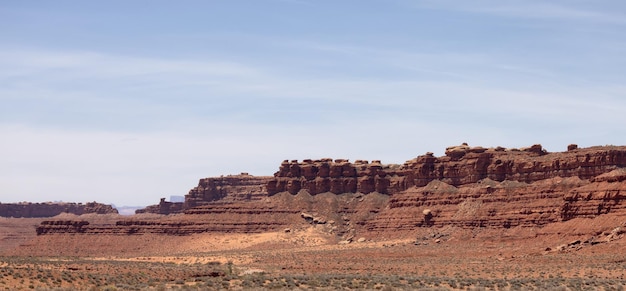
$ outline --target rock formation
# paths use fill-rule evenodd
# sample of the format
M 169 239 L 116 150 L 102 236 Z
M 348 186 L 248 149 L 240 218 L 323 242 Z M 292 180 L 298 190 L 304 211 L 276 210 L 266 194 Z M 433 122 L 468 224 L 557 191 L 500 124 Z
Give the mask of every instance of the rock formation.
M 548 153 L 539 145 L 520 149 L 505 149 L 500 147 L 487 149 L 480 147 L 471 148 L 466 145 L 448 148 L 444 157 L 436 158 L 428 154 L 406 162 L 403 167 L 407 180 L 408 186 L 424 186 L 433 180 L 440 180 L 451 185 L 456 186 L 474 183 L 486 178 L 496 181 L 508 180 L 529 183 L 557 177 L 578 177 L 582 179 L 589 179 L 620 167 L 626 167 L 626 148 L 613 146 L 578 149 L 569 145 L 572 149 L 566 152 Z
M 376 192 L 384 194 L 391 194 L 403 190 L 403 184 L 404 178 L 398 175 L 398 165 L 384 165 L 379 161 L 370 162 L 358 160 L 353 163 L 343 159 L 323 159 L 319 160 L 305 160 L 301 162 L 284 160 L 274 178 L 269 181 L 267 185 L 268 194 L 272 195 L 284 191 L 295 194 L 301 190 L 305 190 L 313 195 L 328 192 L 337 194 L 344 193 L 366 193 Z
M 42 234 L 62 232 L 136 234 L 147 233 L 186 234 L 200 232 L 258 232 L 283 229 L 296 224 L 315 224 L 345 238 L 357 232 L 381 232 L 408 231 L 420 227 L 441 227 L 451 225 L 465 228 L 486 227 L 496 228 L 539 227 L 576 218 L 590 218 L 608 214 L 626 215 L 625 193 L 626 189 L 626 146 L 612 146 L 581 148 L 570 144 L 565 152 L 548 153 L 541 145 L 518 149 L 472 147 L 463 145 L 446 148 L 445 156 L 436 157 L 430 152 L 398 165 L 386 165 L 378 161 L 356 161 L 352 163 L 344 159 L 295 160 L 283 162 L 273 177 L 257 177 L 246 174 L 201 179 L 198 185 L 185 196 L 185 202 L 176 204 L 162 200 L 159 205 L 147 208 L 144 212 L 164 214 L 176 213 L 180 214 L 151 221 L 133 218 L 119 221 L 114 225 L 99 225 L 70 222 L 42 224 L 38 232 Z
M 624 203 L 626 196 L 626 169 L 620 168 L 591 179 L 590 183 L 567 192 L 563 197 L 563 204 L 560 209 L 561 217 L 566 220 L 578 217 L 594 217 L 613 212 L 626 213 L 626 203 Z
M 528 148 L 516 149 L 472 147 L 464 145 L 447 148 L 444 157 L 435 157 L 431 152 L 406 162 L 402 165 L 384 165 L 377 161 L 370 163 L 366 161 L 357 161 L 351 164 L 346 160 L 334 160 L 329 159 L 296 161 L 284 161 L 273 179 L 268 182 L 267 189 L 269 195 L 285 191 L 294 194 L 303 189 L 312 194 L 328 192 L 337 193 L 353 192 L 368 193 L 375 192 L 392 195 L 408 189 L 414 186 L 422 187 L 434 180 L 439 180 L 453 186 L 458 186 L 475 183 L 486 178 L 496 181 L 510 180 L 528 183 L 556 177 L 578 177 L 582 179 L 589 179 L 617 168 L 626 166 L 626 149 L 622 147 L 594 147 L 580 150 L 574 145 L 569 146 L 570 151 L 559 153 L 549 153 L 543 149 L 541 145 L 534 145 Z
M 259 200 L 267 196 L 266 184 L 272 177 L 255 176 L 244 173 L 237 175 L 230 175 L 218 177 L 213 177 L 200 179 L 198 185 L 189 191 L 185 198 L 185 203 L 171 202 L 167 202 L 163 197 L 159 204 L 146 207 L 146 208 L 137 210 L 136 213 L 145 213 L 170 214 L 182 212 L 183 210 L 209 204 L 215 201 L 242 201 Z
M 46 203 L 31 203 L 26 202 L 22 203 L 12 203 L 4 204 L 0 203 L 0 217 L 21 217 L 28 218 L 51 217 L 64 213 L 69 213 L 79 215 L 89 213 L 106 214 L 113 213 L 117 214 L 119 212 L 110 205 L 103 204 L 95 202 L 81 203 L 54 203 L 50 202 Z
M 213 201 L 221 200 L 228 201 L 238 201 L 259 200 L 267 196 L 266 185 L 270 177 L 261 177 L 249 175 L 248 173 L 240 173 L 242 174 L 210 178 L 205 178 L 200 180 L 198 186 L 190 190 L 185 197 L 185 204 L 184 208 L 187 209 L 207 204 Z
M 366 228 L 371 231 L 409 230 L 417 227 L 434 226 L 483 227 L 509 228 L 519 226 L 541 226 L 566 219 L 563 209 L 564 201 L 564 194 L 590 183 L 577 177 L 563 178 L 558 177 L 544 180 L 529 184 L 515 181 L 508 181 L 498 182 L 487 178 L 476 183 L 464 185 L 457 187 L 435 180 L 423 187 L 415 187 L 391 197 L 387 208 L 380 213 L 377 217 L 367 222 Z M 566 218 L 577 217 L 576 214 Z
M 148 213 L 163 214 L 167 215 L 168 214 L 172 214 L 182 212 L 184 206 L 184 202 L 173 202 L 165 201 L 165 198 L 161 198 L 160 203 L 156 205 L 151 205 L 145 208 L 135 210 L 135 214 Z

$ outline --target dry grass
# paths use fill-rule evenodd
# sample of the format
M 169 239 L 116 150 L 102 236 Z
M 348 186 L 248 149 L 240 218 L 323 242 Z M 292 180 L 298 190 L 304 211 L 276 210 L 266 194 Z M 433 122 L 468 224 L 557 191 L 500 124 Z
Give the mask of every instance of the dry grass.
M 480 263 L 454 268 L 452 262 L 436 262 L 449 269 L 441 268 L 430 271 L 423 270 L 406 275 L 383 273 L 365 273 L 343 267 L 342 272 L 297 274 L 289 271 L 281 272 L 263 272 L 256 270 L 249 272 L 247 268 L 229 263 L 224 264 L 207 260 L 202 263 L 177 263 L 173 261 L 161 262 L 154 260 L 133 260 L 73 258 L 11 257 L 1 257 L 0 262 L 0 290 L 171 290 L 175 289 L 196 290 L 233 289 L 237 290 L 268 289 L 311 290 L 315 289 L 336 290 L 340 289 L 375 290 L 542 290 L 623 290 L 623 278 L 605 278 L 600 274 L 607 274 L 607 265 L 588 265 L 587 273 L 569 276 L 563 268 L 556 268 L 550 274 L 521 267 L 515 268 L 511 263 L 505 268 L 492 268 Z M 614 267 L 623 269 L 626 265 L 622 264 Z M 435 263 L 431 261 L 423 265 Z

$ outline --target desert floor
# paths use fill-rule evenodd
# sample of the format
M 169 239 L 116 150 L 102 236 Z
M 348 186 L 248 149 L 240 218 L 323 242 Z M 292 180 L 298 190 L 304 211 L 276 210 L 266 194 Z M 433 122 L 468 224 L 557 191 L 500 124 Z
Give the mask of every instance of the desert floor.
M 593 220 L 582 220 L 542 229 L 522 228 L 503 230 L 491 229 L 423 228 L 410 233 L 383 234 L 363 233 L 356 236 L 350 243 L 342 242 L 319 227 L 311 225 L 300 225 L 290 229 L 258 234 L 221 234 L 209 233 L 184 236 L 150 235 L 36 235 L 34 228 L 42 219 L 28 219 L 2 218 L 0 222 L 0 290 L 93 290 L 244 289 L 284 289 L 446 290 L 451 289 L 476 290 L 622 290 L 626 284 L 626 239 L 611 235 L 610 229 L 585 235 L 571 229 L 593 226 Z

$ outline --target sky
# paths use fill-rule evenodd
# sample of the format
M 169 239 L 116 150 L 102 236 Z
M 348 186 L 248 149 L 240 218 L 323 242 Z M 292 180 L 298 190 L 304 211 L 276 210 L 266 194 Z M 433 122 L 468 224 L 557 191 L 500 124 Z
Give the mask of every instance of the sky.
M 274 175 L 283 159 L 331 158 L 375 160 L 400 164 L 428 151 L 443 156 L 446 147 L 453 145 L 523 147 L 539 143 L 549 151 L 564 151 L 571 142 L 582 147 L 626 143 L 626 2 L 599 0 L 477 0 L 473 1 L 425 0 L 256 0 L 16 1 L 0 1 L 0 202 L 93 201 L 130 206 L 157 204 L 160 198 L 186 194 L 201 178 L 247 172 L 254 175 Z

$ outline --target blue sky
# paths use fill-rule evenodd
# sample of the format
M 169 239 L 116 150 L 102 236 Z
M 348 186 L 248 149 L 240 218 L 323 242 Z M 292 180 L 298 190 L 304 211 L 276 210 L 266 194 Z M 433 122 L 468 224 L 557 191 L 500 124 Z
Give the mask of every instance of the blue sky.
M 379 159 L 386 163 L 400 163 L 429 151 L 441 156 L 446 146 L 467 142 L 471 145 L 517 147 L 540 143 L 550 151 L 563 151 L 570 142 L 585 146 L 626 143 L 626 1 L 488 1 L 410 1 L 406 0 L 364 1 L 261 0 L 239 1 L 150 1 L 2 1 L 0 12 L 0 202 L 35 201 L 96 201 L 121 205 L 144 205 L 156 203 L 160 197 L 186 194 L 200 178 L 246 172 L 256 175 L 272 175 L 284 159 L 324 158 Z

